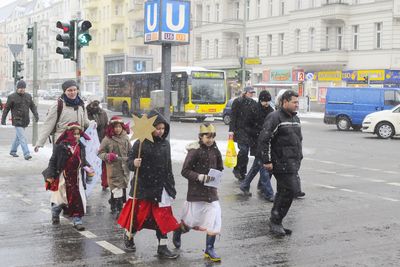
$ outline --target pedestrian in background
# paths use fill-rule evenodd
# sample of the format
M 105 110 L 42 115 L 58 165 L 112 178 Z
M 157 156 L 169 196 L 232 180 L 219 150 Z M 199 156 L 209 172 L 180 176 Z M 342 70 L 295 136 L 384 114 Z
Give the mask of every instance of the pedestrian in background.
M 88 119 L 91 120 L 95 121 L 97 125 L 97 132 L 99 140 L 100 144 L 105 136 L 105 130 L 107 126 L 108 121 L 108 117 L 106 112 L 100 107 L 100 102 L 97 100 L 95 100 L 86 106 L 87 113 L 88 115 Z M 102 163 L 102 168 L 101 185 L 104 191 L 109 186 L 107 180 L 106 164 L 104 160 Z
M 15 128 L 16 132 L 16 136 L 12 144 L 11 149 L 9 154 L 14 157 L 18 157 L 17 151 L 19 146 L 21 146 L 25 160 L 30 160 L 32 157 L 29 150 L 26 138 L 24 134 L 25 128 L 29 125 L 30 121 L 29 114 L 29 109 L 33 113 L 35 121 L 38 122 L 39 118 L 36 105 L 34 103 L 30 94 L 26 93 L 25 94 L 26 84 L 22 79 L 16 83 L 17 91 L 8 96 L 5 108 L 2 115 L 1 122 L 2 125 L 6 125 L 6 119 L 9 112 L 11 109 L 11 114 L 12 124 Z
M 246 195 L 251 195 L 250 190 L 249 192 L 251 182 L 258 173 L 260 173 L 260 176 L 258 186 L 257 186 L 264 198 L 268 201 L 273 202 L 274 200 L 274 192 L 270 180 L 272 174 L 266 169 L 263 166 L 260 154 L 258 153 L 257 142 L 259 136 L 263 126 L 264 122 L 268 115 L 275 110 L 270 106 L 271 96 L 269 92 L 265 90 L 260 92 L 259 96 L 259 100 L 257 104 L 257 108 L 255 116 L 253 117 L 254 123 L 254 127 L 251 136 L 254 140 L 252 143 L 254 144 L 250 149 L 250 154 L 255 156 L 252 166 L 240 186 L 241 191 Z
M 35 148 L 35 152 L 38 152 L 39 148 L 44 146 L 49 136 L 52 136 L 53 142 L 58 139 L 63 132 L 67 129 L 67 125 L 72 122 L 76 122 L 80 125 L 85 129 L 89 126 L 89 121 L 83 100 L 78 96 L 79 90 L 77 83 L 73 80 L 66 80 L 62 85 L 63 93 L 56 103 L 50 107 L 46 118 L 40 132 Z
M 251 87 L 245 87 L 242 95 L 237 98 L 233 101 L 231 110 L 232 110 L 230 123 L 229 128 L 230 135 L 233 135 L 234 141 L 237 143 L 239 150 L 237 158 L 237 164 L 233 170 L 235 177 L 241 181 L 245 178 L 247 172 L 248 156 L 250 149 L 250 147 L 254 145 L 254 139 L 250 137 L 254 127 L 253 122 L 253 117 L 256 111 L 257 105 L 256 101 L 252 98 L 255 92 L 255 90 Z
M 258 144 L 261 154 L 261 158 L 265 168 L 273 174 L 277 182 L 277 190 L 273 206 L 271 211 L 270 224 L 270 230 L 273 234 L 281 236 L 287 234 L 291 234 L 291 230 L 285 229 L 282 225 L 282 221 L 286 215 L 292 203 L 295 193 L 299 191 L 297 179 L 298 173 L 303 156 L 302 151 L 302 137 L 300 121 L 296 114 L 299 106 L 298 94 L 291 90 L 287 90 L 281 97 L 282 105 L 280 109 L 275 111 L 269 115 L 265 122 L 259 137 Z
M 47 189 L 52 191 L 51 199 L 52 221 L 53 224 L 60 224 L 60 214 L 62 210 L 72 218 L 73 227 L 80 231 L 84 230 L 82 219 L 86 211 L 86 203 L 85 186 L 83 177 L 86 173 L 84 172 L 92 173 L 93 171 L 86 159 L 85 147 L 80 140 L 81 136 L 87 140 L 91 140 L 83 131 L 82 127 L 77 123 L 70 123 L 66 126 L 66 130 L 59 137 L 54 146 L 53 153 L 49 161 L 48 168 L 42 172 L 47 184 Z
M 221 209 L 218 197 L 217 188 L 204 184 L 215 178 L 208 176 L 210 169 L 221 171 L 223 170 L 223 163 L 221 154 L 215 142 L 216 132 L 215 127 L 211 124 L 205 123 L 200 126 L 199 141 L 190 144 L 186 147 L 188 153 L 184 162 L 181 174 L 184 178 L 188 179 L 188 185 L 187 198 L 184 204 L 181 219 L 181 227 L 174 232 L 173 237 L 173 242 L 176 248 L 180 248 L 181 244 L 181 234 L 187 232 L 191 229 L 194 229 L 206 232 L 206 248 L 204 251 L 204 256 L 212 261 L 217 262 L 221 262 L 221 257 L 217 255 L 214 249 L 214 244 L 217 236 L 221 230 Z
M 98 156 L 108 168 L 105 172 L 108 182 L 107 182 L 110 187 L 111 195 L 109 202 L 111 208 L 111 212 L 118 217 L 126 200 L 126 188 L 128 187 L 129 179 L 129 170 L 127 161 L 128 157 L 128 153 L 131 149 L 131 144 L 128 135 L 130 131 L 129 126 L 123 122 L 122 118 L 118 116 L 113 116 L 108 124 L 105 137 L 102 141 L 98 152 Z
M 138 171 L 138 179 L 136 191 L 136 199 L 132 200 L 134 188 L 135 179 L 131 179 L 130 199 L 126 202 L 117 223 L 126 229 L 123 236 L 125 248 L 135 251 L 136 249 L 133 238 L 129 239 L 129 233 L 131 220 L 131 216 L 134 216 L 134 223 L 132 227 L 133 234 L 144 228 L 155 230 L 158 241 L 158 246 L 157 253 L 160 258 L 169 259 L 176 259 L 179 255 L 169 250 L 167 246 L 168 240 L 167 233 L 176 230 L 179 226 L 179 224 L 173 215 L 171 205 L 173 199 L 175 199 L 176 194 L 174 177 L 172 171 L 170 144 L 167 138 L 170 130 L 170 126 L 162 115 L 152 111 L 149 113 L 148 117 L 158 116 L 153 124 L 155 129 L 152 133 L 154 143 L 148 140 L 142 141 L 141 157 L 138 159 L 138 155 L 140 140 L 136 141 L 128 155 L 128 166 L 131 171 Z M 133 201 L 135 201 L 135 207 L 133 215 L 132 210 Z

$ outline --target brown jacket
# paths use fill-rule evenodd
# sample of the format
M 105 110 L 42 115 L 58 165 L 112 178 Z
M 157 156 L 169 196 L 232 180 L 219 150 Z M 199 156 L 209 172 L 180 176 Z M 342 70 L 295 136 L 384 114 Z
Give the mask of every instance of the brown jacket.
M 221 154 L 215 142 L 210 148 L 200 142 L 196 142 L 188 145 L 186 148 L 188 151 L 183 167 L 182 172 L 181 171 L 182 176 L 188 179 L 188 184 L 187 201 L 201 201 L 212 202 L 218 200 L 217 188 L 204 186 L 203 184 L 197 180 L 199 174 L 207 174 L 211 168 L 223 171 L 223 163 Z
M 119 189 L 127 188 L 129 181 L 129 172 L 127 160 L 128 158 L 128 153 L 132 147 L 128 136 L 124 130 L 119 137 L 114 135 L 110 138 L 106 136 L 101 143 L 98 153 L 98 157 L 107 163 L 107 167 L 107 168 L 111 167 L 111 177 L 108 177 L 108 183 L 111 191 L 115 188 L 121 188 Z M 112 152 L 118 154 L 118 159 L 111 163 L 107 162 L 107 154 Z

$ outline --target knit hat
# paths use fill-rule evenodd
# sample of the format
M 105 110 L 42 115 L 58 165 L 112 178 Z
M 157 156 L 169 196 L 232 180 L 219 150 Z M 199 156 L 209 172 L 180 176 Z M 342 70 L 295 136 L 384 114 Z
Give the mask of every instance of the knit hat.
M 114 130 L 114 125 L 118 123 L 120 124 L 127 134 L 130 134 L 130 129 L 129 122 L 125 124 L 120 116 L 113 116 L 110 120 L 108 124 L 105 129 L 105 135 L 110 138 L 115 135 Z
M 124 123 L 121 117 L 119 116 L 113 116 L 110 120 L 110 124 L 116 123 L 120 123 L 122 124 Z
M 216 133 L 216 129 L 215 128 L 212 124 L 209 123 L 205 123 L 200 125 L 200 134 L 212 133 Z
M 70 87 L 74 86 L 78 88 L 79 88 L 77 84 L 74 80 L 69 80 L 65 81 L 62 85 L 62 89 L 64 93 L 69 87 Z
M 16 85 L 17 90 L 18 89 L 21 88 L 25 89 L 26 88 L 26 84 L 25 81 L 21 80 L 19 80 Z
M 259 97 L 259 102 L 267 102 L 271 101 L 271 95 L 268 91 L 264 90 L 260 92 Z
M 91 140 L 91 139 L 87 134 L 83 132 L 82 128 L 78 122 L 70 122 L 72 123 L 68 123 L 67 126 L 66 130 L 62 133 L 56 142 L 56 144 L 58 144 L 64 141 L 74 145 L 76 144 L 76 140 L 74 136 L 74 130 L 78 129 L 80 133 L 80 136 L 84 138 L 86 140 Z

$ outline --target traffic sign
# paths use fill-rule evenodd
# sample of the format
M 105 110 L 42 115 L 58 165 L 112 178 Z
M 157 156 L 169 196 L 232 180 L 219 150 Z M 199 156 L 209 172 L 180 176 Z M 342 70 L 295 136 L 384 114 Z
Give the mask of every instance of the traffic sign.
M 245 64 L 248 65 L 260 65 L 261 63 L 261 62 L 260 58 L 246 58 L 245 60 Z

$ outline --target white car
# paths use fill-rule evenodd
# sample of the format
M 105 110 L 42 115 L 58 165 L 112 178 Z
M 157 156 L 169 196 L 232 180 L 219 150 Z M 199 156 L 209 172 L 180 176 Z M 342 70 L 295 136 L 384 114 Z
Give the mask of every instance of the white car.
M 397 106 L 390 110 L 384 110 L 376 112 L 370 114 L 365 117 L 362 123 L 362 131 L 365 132 L 375 134 L 380 138 L 385 139 L 391 138 L 395 135 L 400 135 L 400 105 Z

